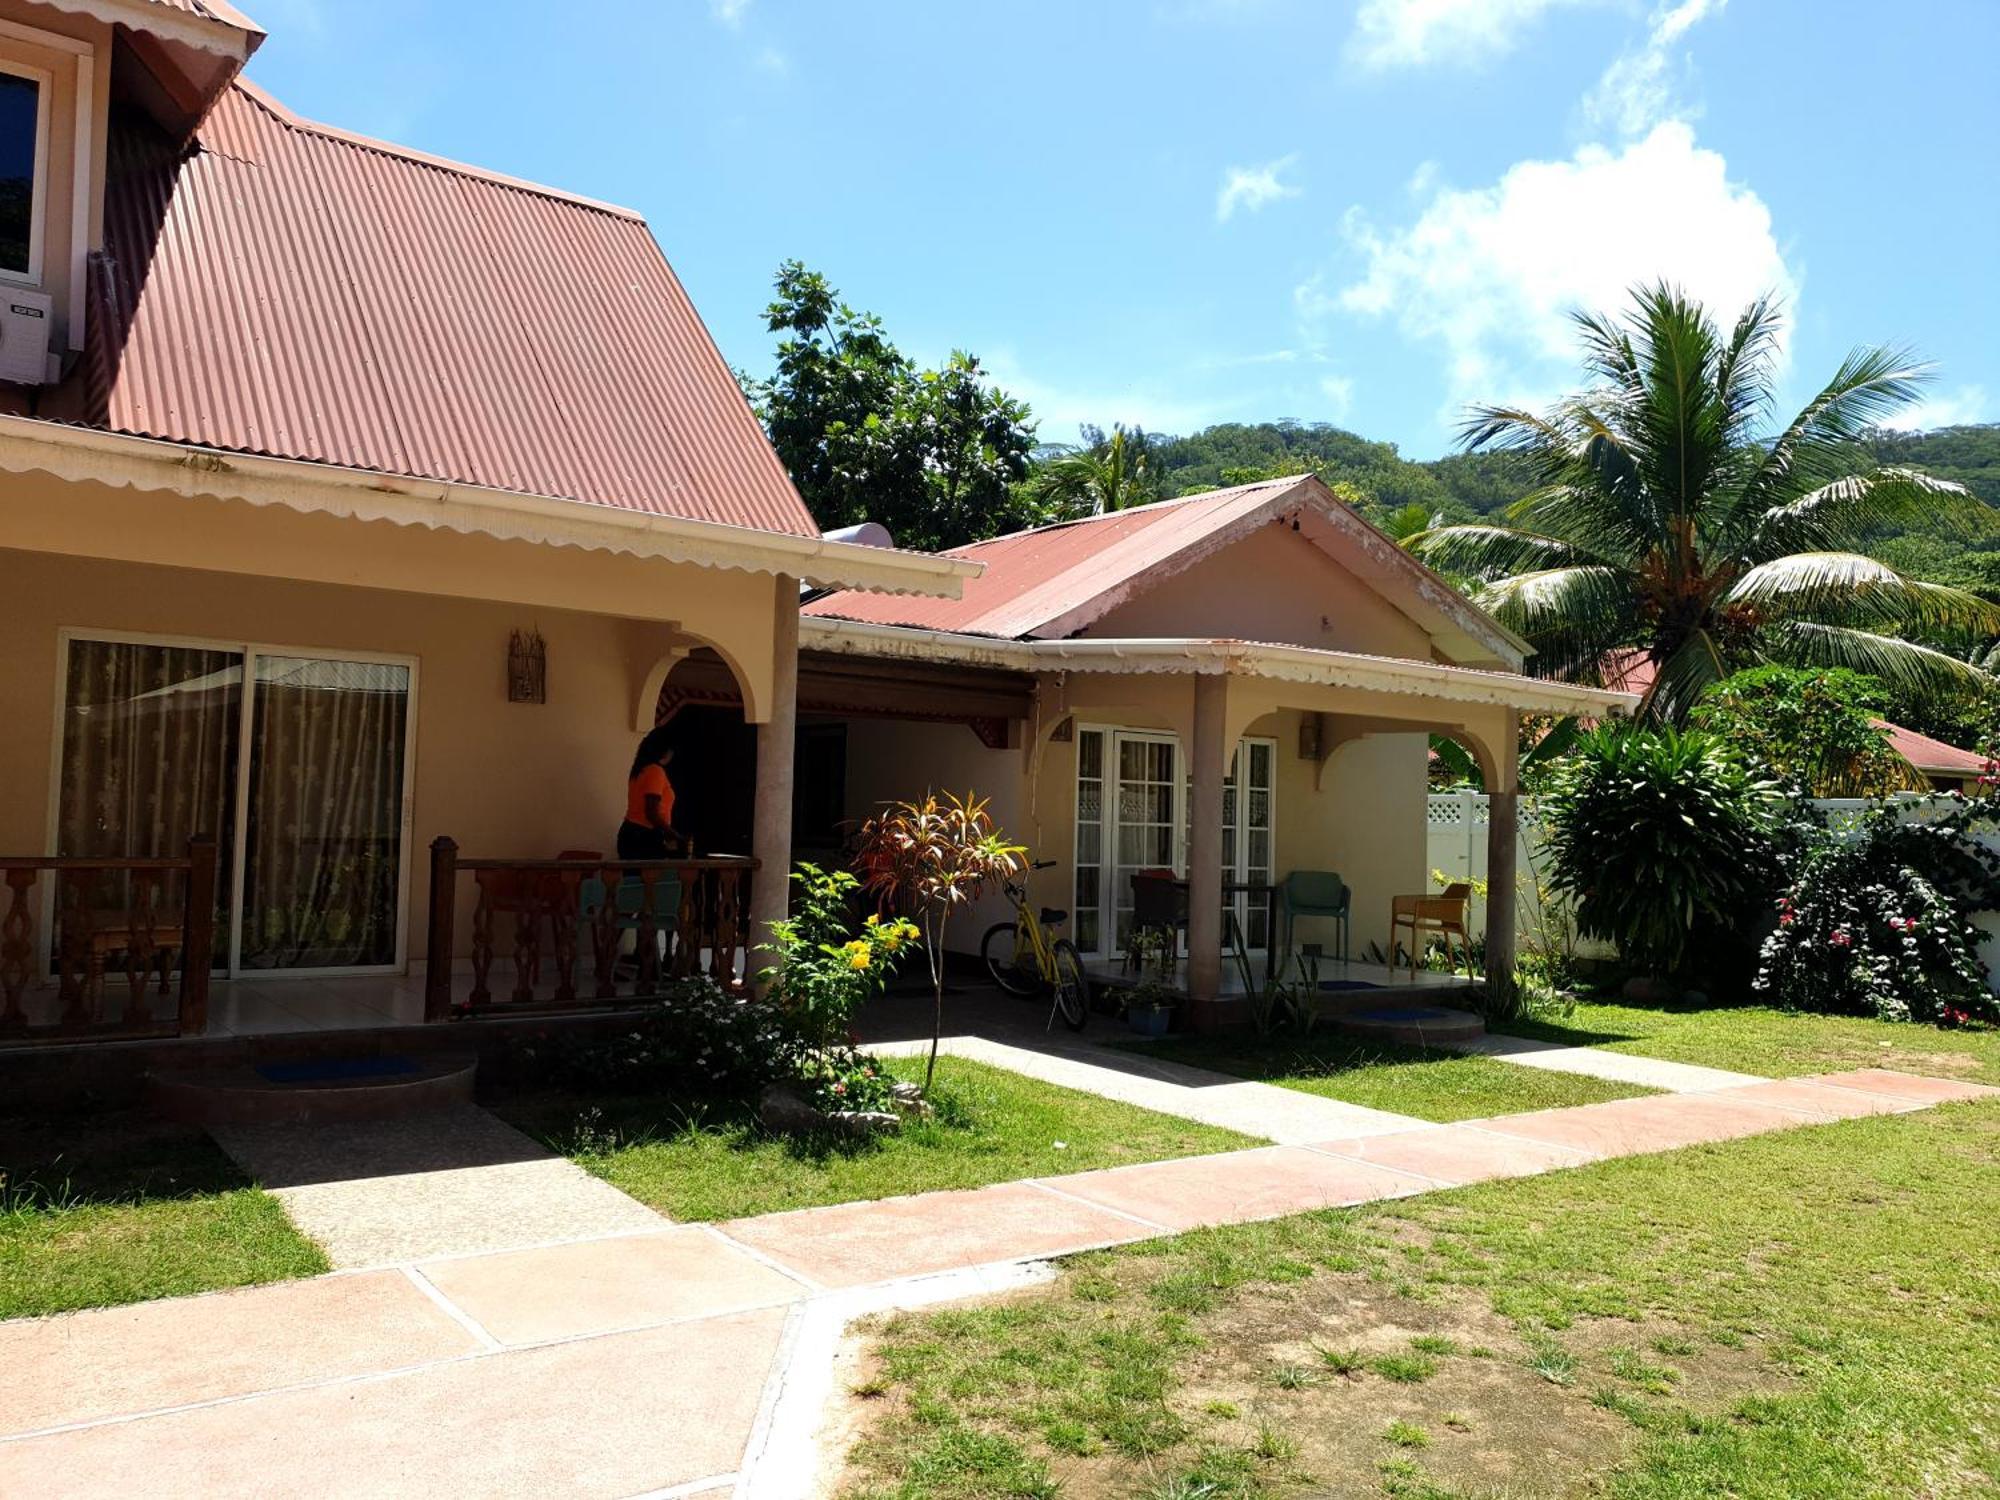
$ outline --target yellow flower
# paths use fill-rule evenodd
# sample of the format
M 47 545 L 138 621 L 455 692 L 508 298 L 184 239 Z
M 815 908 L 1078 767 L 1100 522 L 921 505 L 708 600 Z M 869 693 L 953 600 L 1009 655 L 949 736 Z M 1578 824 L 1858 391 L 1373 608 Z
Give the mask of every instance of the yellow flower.
M 868 969 L 872 959 L 872 952 L 869 944 L 864 940 L 854 940 L 845 945 L 844 950 L 848 956 L 848 961 L 851 968 L 858 971 Z

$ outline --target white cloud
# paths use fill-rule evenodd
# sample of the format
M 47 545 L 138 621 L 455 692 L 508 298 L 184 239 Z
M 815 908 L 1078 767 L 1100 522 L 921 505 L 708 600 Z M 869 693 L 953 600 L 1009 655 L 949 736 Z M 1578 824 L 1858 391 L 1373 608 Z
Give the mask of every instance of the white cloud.
M 710 0 L 710 11 L 715 20 L 724 25 L 733 28 L 739 27 L 752 0 Z
M 1614 60 L 1584 102 L 1585 113 L 1595 123 L 1629 137 L 1641 135 L 1661 120 L 1672 118 L 1689 119 L 1694 111 L 1675 96 L 1671 50 L 1699 21 L 1722 10 L 1727 0 L 1682 0 L 1677 4 L 1664 4 L 1653 13 L 1646 41 L 1637 49 L 1629 49 Z
M 1984 386 L 1966 383 L 1951 393 L 1941 393 L 1926 399 L 1907 409 L 1885 424 L 1893 429 L 1908 431 L 1926 431 L 1944 427 L 1980 423 L 1993 420 L 1994 407 Z
M 1348 44 L 1348 55 L 1368 69 L 1424 66 L 1437 63 L 1482 64 L 1510 50 L 1519 34 L 1551 8 L 1585 0 L 1362 0 Z
M 1755 296 L 1773 290 L 1790 301 L 1799 285 L 1773 234 L 1770 210 L 1750 188 L 1729 180 L 1723 157 L 1698 146 L 1685 122 L 1666 122 L 1621 149 L 1587 145 L 1567 160 L 1519 162 L 1488 188 L 1437 188 L 1413 223 L 1383 230 L 1356 209 L 1346 217 L 1346 239 L 1366 261 L 1366 275 L 1333 291 L 1324 272 L 1295 289 L 1295 307 L 1308 322 L 1339 312 L 1396 319 L 1406 336 L 1441 344 L 1447 359 L 1447 386 L 1453 405 L 1466 400 L 1535 399 L 1573 383 L 1577 347 L 1567 314 L 1573 309 L 1619 310 L 1633 285 L 1663 277 L 1682 287 L 1726 323 Z
M 1232 167 L 1227 170 L 1216 200 L 1216 218 L 1218 223 L 1228 221 L 1239 208 L 1254 213 L 1275 201 L 1299 196 L 1302 190 L 1298 186 L 1281 181 L 1281 175 L 1297 163 L 1297 154 L 1291 154 L 1259 167 Z
M 753 61 L 760 70 L 780 78 L 790 73 L 790 61 L 788 56 L 776 47 L 766 46 L 759 51 Z
M 1031 406 L 1041 442 L 1074 442 L 1080 424 L 1091 423 L 1109 430 L 1115 423 L 1142 427 L 1151 432 L 1187 434 L 1218 422 L 1250 416 L 1264 398 L 1260 392 L 1233 384 L 1228 395 L 1209 399 L 1173 390 L 1154 378 L 1071 387 L 1040 379 L 1028 373 L 1011 350 L 999 350 L 981 360 L 993 382 Z
M 1324 419 L 1336 423 L 1343 421 L 1352 409 L 1355 386 L 1354 378 L 1346 376 L 1329 376 L 1321 379 L 1319 383 L 1320 392 L 1326 403 Z

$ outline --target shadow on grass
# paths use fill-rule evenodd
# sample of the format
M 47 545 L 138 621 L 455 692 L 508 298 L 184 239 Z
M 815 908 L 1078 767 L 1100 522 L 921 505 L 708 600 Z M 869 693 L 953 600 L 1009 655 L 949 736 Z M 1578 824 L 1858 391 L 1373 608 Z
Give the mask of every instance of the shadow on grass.
M 136 1204 L 204 1197 L 252 1186 L 249 1178 L 197 1127 L 165 1123 L 135 1114 L 42 1121 L 0 1120 L 0 1195 L 11 1209 L 38 1210 Z

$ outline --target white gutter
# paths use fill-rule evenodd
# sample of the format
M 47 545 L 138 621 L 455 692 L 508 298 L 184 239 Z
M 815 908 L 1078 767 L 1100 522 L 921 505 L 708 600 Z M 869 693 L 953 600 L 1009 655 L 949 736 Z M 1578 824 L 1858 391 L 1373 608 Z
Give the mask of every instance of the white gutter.
M 414 479 L 336 465 L 252 455 L 23 417 L 0 414 L 0 472 L 42 472 L 70 481 L 283 506 L 302 513 L 334 515 L 719 567 L 794 577 L 819 587 L 958 598 L 964 581 L 985 571 L 979 562 L 634 511 L 612 506 L 440 481 Z
M 1425 661 L 1239 640 L 1190 638 L 1098 639 L 1020 641 L 810 617 L 801 620 L 800 648 L 836 653 L 1031 672 L 1163 673 L 1241 676 L 1396 693 L 1567 715 L 1628 715 L 1636 710 L 1640 696 L 1502 672 L 1446 666 Z

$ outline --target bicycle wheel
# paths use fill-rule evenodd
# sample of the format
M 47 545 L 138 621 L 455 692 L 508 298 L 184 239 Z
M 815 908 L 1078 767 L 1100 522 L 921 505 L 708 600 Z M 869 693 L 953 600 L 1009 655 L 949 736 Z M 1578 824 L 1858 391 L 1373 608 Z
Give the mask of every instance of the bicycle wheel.
M 982 940 L 981 957 L 991 977 L 1007 993 L 1022 997 L 1033 996 L 1041 989 L 1041 982 L 1032 951 L 1021 946 L 1018 923 L 998 923 L 989 929 Z
M 1057 939 L 1053 949 L 1054 987 L 1054 1012 L 1060 1014 L 1070 1030 L 1081 1031 L 1086 1023 L 1090 994 L 1089 984 L 1077 951 L 1067 939 Z

